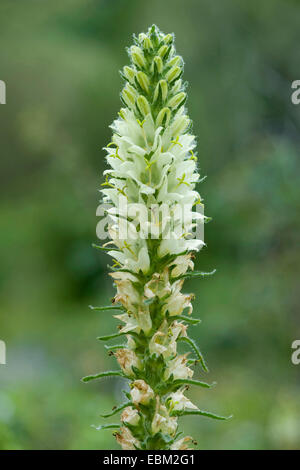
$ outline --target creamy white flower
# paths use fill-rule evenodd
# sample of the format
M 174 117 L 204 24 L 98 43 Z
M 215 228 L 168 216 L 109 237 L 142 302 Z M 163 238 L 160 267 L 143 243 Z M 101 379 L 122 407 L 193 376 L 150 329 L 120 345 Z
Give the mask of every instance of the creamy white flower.
M 121 332 L 127 332 L 132 331 L 139 332 L 141 329 L 147 333 L 151 330 L 152 324 L 149 308 L 143 301 L 143 297 L 132 284 L 138 282 L 137 278 L 129 273 L 119 272 L 121 273 L 111 273 L 111 276 L 115 279 L 115 283 L 117 287 L 117 294 L 114 299 L 114 303 L 121 303 L 127 311 L 127 313 L 114 316 L 116 317 L 127 324 L 121 329 Z M 126 273 L 126 277 L 122 275 Z
M 175 434 L 178 426 L 176 417 L 170 417 L 167 409 L 164 405 L 160 405 L 157 409 L 154 416 L 151 427 L 153 433 L 156 433 L 161 432 L 166 434 L 170 434 L 172 436 Z
M 154 393 L 150 386 L 143 380 L 135 380 L 132 384 L 132 388 L 130 393 L 132 398 L 133 403 L 136 405 L 140 404 L 140 403 L 145 405 L 148 404 L 150 400 L 154 397 Z
M 183 354 L 185 355 L 180 355 L 169 361 L 164 376 L 166 380 L 172 375 L 173 375 L 174 380 L 191 378 L 193 375 L 193 371 L 186 365 L 187 359 L 187 354 Z
M 193 409 L 199 409 L 186 397 L 185 397 L 182 390 L 179 390 L 175 392 L 170 394 L 167 399 L 168 406 L 170 411 L 176 410 Z
M 152 326 L 152 322 L 150 313 L 148 307 L 144 305 L 143 304 L 136 314 L 137 320 L 139 326 L 146 334 L 151 330 Z
M 154 354 L 159 355 L 161 354 L 165 356 L 168 350 L 168 345 L 166 341 L 166 334 L 162 331 L 157 331 L 152 337 L 149 343 L 149 350 L 151 355 Z
M 176 339 L 180 336 L 185 337 L 187 336 L 187 325 L 184 325 L 183 323 L 176 321 L 174 321 L 171 325 L 170 327 L 172 332 L 173 337 Z
M 154 298 L 156 295 L 160 299 L 167 295 L 171 294 L 171 285 L 169 281 L 169 273 L 168 269 L 164 269 L 163 273 L 154 273 L 150 281 L 146 283 L 144 289 L 144 293 L 145 297 L 150 298 Z
M 134 314 L 129 315 L 126 313 L 118 315 L 114 315 L 114 319 L 115 317 L 126 324 L 120 329 L 120 333 L 126 333 L 131 331 L 134 332 L 139 332 L 141 329 L 136 319 L 133 315 Z
M 136 343 L 132 336 L 130 335 L 126 335 L 127 342 L 127 346 L 129 349 L 134 350 L 136 349 Z
M 131 312 L 136 310 L 140 303 L 140 296 L 137 290 L 133 287 L 133 283 L 129 280 L 115 280 L 115 284 L 117 288 L 117 295 L 115 296 L 114 303 L 120 302 L 127 310 Z
M 127 244 L 131 249 L 125 248 L 124 247 L 123 252 L 120 252 L 112 250 L 107 253 L 114 258 L 118 262 L 126 268 L 133 272 L 137 272 L 141 271 L 145 273 L 149 270 L 150 262 L 148 251 L 146 246 L 142 246 L 141 248 L 135 248 L 136 252 L 134 252 L 132 247 L 128 241 Z
M 138 282 L 138 278 L 130 273 L 129 272 L 125 272 L 120 271 L 116 272 L 109 273 L 109 274 L 114 280 L 129 281 L 134 282 Z
M 172 262 L 170 266 L 174 268 L 172 269 L 171 273 L 171 277 L 175 278 L 180 276 L 186 273 L 188 269 L 194 270 L 194 264 L 192 260 L 191 259 L 192 255 L 193 254 L 189 253 L 188 254 L 179 256 Z
M 139 414 L 137 410 L 130 406 L 124 409 L 121 416 L 121 421 L 131 425 L 133 426 L 137 426 L 139 424 L 140 418 Z
M 181 323 L 175 321 L 170 326 L 166 320 L 162 324 L 159 329 L 152 337 L 149 343 L 149 350 L 151 354 L 155 354 L 159 355 L 162 354 L 166 358 L 172 357 L 176 354 L 177 346 L 177 340 L 179 336 L 187 336 L 186 331 L 187 327 Z
M 126 333 L 131 331 L 139 333 L 142 329 L 147 334 L 151 329 L 152 323 L 150 314 L 149 310 L 146 306 L 142 306 L 137 312 L 128 314 L 126 313 L 118 315 L 114 315 L 114 317 L 120 320 L 126 324 L 120 329 L 120 333 Z
M 174 442 L 171 446 L 171 450 L 193 450 L 193 448 L 189 448 L 187 444 L 194 443 L 194 442 L 192 438 L 193 437 L 187 436 L 183 438 Z
M 114 354 L 121 368 L 125 374 L 129 376 L 133 376 L 134 374 L 132 370 L 132 366 L 133 367 L 140 369 L 141 367 L 141 361 L 133 351 L 125 348 L 122 348 L 117 350 Z
M 193 309 L 191 302 L 193 298 L 192 294 L 187 295 L 181 293 L 181 289 L 184 281 L 182 278 L 182 280 L 178 280 L 173 283 L 171 287 L 171 291 L 172 291 L 171 295 L 167 299 L 165 304 L 163 307 L 163 312 L 168 312 L 172 316 L 176 316 L 181 314 L 185 308 L 188 308 L 188 313 L 191 314 Z
M 121 445 L 123 450 L 136 450 L 136 448 L 139 448 L 140 444 L 138 440 L 134 438 L 131 432 L 128 428 L 124 426 L 125 427 L 121 427 L 120 432 L 115 434 L 118 443 Z

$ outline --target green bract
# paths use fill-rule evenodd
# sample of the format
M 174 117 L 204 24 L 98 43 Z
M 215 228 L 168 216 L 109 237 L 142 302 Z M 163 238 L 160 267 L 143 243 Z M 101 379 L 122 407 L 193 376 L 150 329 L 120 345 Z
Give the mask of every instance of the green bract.
M 97 309 L 112 309 L 119 307 L 120 313 L 113 315 L 123 323 L 119 332 L 99 339 L 127 338 L 127 342 L 110 348 L 121 367 L 121 371 L 110 371 L 86 377 L 85 381 L 108 376 L 122 376 L 130 380 L 130 392 L 126 393 L 127 401 L 116 408 L 109 416 L 122 411 L 120 429 L 114 434 L 123 449 L 187 449 L 193 441 L 189 436 L 178 440 L 178 417 L 187 414 L 195 414 L 220 419 L 226 419 L 209 412 L 199 410 L 185 395 L 188 385 L 196 385 L 207 388 L 212 386 L 200 380 L 194 380 L 192 367 L 198 363 L 207 372 L 207 367 L 196 343 L 187 336 L 188 324 L 197 324 L 198 320 L 182 314 L 185 309 L 191 314 L 193 295 L 180 292 L 185 278 L 193 273 L 193 253 L 203 246 L 203 241 L 198 238 L 191 239 L 189 235 L 198 220 L 203 221 L 204 216 L 194 209 L 202 201 L 195 188 L 199 175 L 196 168 L 195 137 L 189 133 L 191 123 L 184 106 L 186 99 L 185 87 L 182 81 L 183 60 L 176 54 L 173 35 L 161 33 L 155 25 L 134 39 L 134 45 L 128 50 L 131 64 L 123 68 L 122 75 L 126 83 L 121 93 L 121 98 L 124 105 L 112 126 L 113 131 L 112 142 L 106 147 L 108 168 L 105 172 L 106 180 L 101 189 L 105 201 L 114 205 L 109 211 L 112 222 L 109 228 L 110 242 L 100 249 L 108 250 L 108 246 L 112 246 L 107 253 L 115 260 L 111 275 L 118 290 L 111 306 Z M 179 340 L 187 344 L 194 353 L 194 357 L 176 353 Z M 163 206 L 169 211 L 165 216 L 159 213 Z M 195 276 L 204 276 L 209 273 L 199 272 Z M 179 216 L 181 210 L 185 217 L 184 222 Z M 123 209 L 130 207 L 129 213 Z

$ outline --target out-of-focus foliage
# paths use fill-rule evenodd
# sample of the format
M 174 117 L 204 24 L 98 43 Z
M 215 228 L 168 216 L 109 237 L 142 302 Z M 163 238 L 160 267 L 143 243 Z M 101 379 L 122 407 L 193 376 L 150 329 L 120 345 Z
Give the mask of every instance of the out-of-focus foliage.
M 214 391 L 190 390 L 190 396 L 204 409 L 209 408 L 221 414 L 234 413 L 231 422 L 211 422 L 203 418 L 183 418 L 184 429 L 198 439 L 200 448 L 241 449 L 300 448 L 300 368 L 291 364 L 291 342 L 300 337 L 298 276 L 299 270 L 299 142 L 300 108 L 290 103 L 291 82 L 299 78 L 299 44 L 300 6 L 296 0 L 254 0 L 250 2 L 197 0 L 173 0 L 145 2 L 119 0 L 1 1 L 0 8 L 0 78 L 7 84 L 7 104 L 0 106 L 1 157 L 0 241 L 0 268 L 1 298 L 0 337 L 7 343 L 7 366 L 0 366 L 0 449 L 65 449 L 116 448 L 110 431 L 98 432 L 89 425 L 101 421 L 96 415 L 112 408 L 120 399 L 123 384 L 115 378 L 89 385 L 80 384 L 80 376 L 111 367 L 112 361 L 94 337 L 114 330 L 115 322 L 110 313 L 89 311 L 88 304 L 106 304 L 114 291 L 106 273 L 107 256 L 94 252 L 90 245 L 95 240 L 96 212 L 99 188 L 105 164 L 101 149 L 110 139 L 109 125 L 118 112 L 121 81 L 117 71 L 127 62 L 125 48 L 131 41 L 131 35 L 155 23 L 165 32 L 175 32 L 177 48 L 186 60 L 185 77 L 190 83 L 188 104 L 199 146 L 198 152 L 202 173 L 209 177 L 199 190 L 207 202 L 206 213 L 214 218 L 205 231 L 207 247 L 198 256 L 197 269 L 218 269 L 214 278 L 187 283 L 186 289 L 196 292 L 195 312 L 203 321 L 195 336 L 210 366 L 209 379 L 219 381 Z

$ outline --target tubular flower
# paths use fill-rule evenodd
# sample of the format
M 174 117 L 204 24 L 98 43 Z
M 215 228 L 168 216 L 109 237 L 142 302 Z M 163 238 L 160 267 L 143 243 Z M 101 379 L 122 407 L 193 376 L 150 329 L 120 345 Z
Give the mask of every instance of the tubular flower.
M 120 432 L 116 433 L 115 435 L 117 442 L 121 445 L 124 450 L 134 450 L 138 448 L 140 444 L 138 440 L 134 437 L 128 427 L 123 426 L 122 428 L 121 426 Z
M 139 414 L 137 410 L 130 406 L 125 408 L 121 416 L 121 421 L 124 423 L 126 423 L 132 426 L 136 426 L 139 424 L 140 418 Z
M 194 373 L 191 367 L 198 363 L 207 371 L 203 358 L 196 344 L 187 334 L 187 327 L 200 321 L 184 314 L 191 314 L 193 294 L 182 294 L 184 279 L 191 276 L 202 276 L 209 273 L 194 272 L 193 255 L 205 245 L 201 236 L 190 237 L 206 217 L 196 209 L 202 205 L 200 196 L 195 187 L 200 178 L 195 153 L 195 137 L 190 133 L 191 123 L 185 107 L 186 97 L 185 85 L 182 81 L 183 63 L 181 57 L 176 54 L 173 35 L 161 33 L 155 25 L 134 39 L 134 44 L 128 51 L 131 63 L 123 68 L 122 75 L 126 83 L 120 95 L 124 106 L 111 127 L 113 131 L 112 142 L 105 147 L 108 169 L 104 172 L 105 180 L 101 188 L 104 203 L 108 204 L 109 230 L 110 241 L 100 248 L 113 258 L 114 264 L 110 273 L 117 291 L 112 303 L 107 309 L 121 309 L 115 318 L 121 321 L 119 333 L 100 338 L 104 340 L 118 337 L 127 337 L 127 343 L 110 347 L 122 369 L 84 378 L 85 381 L 112 375 L 121 375 L 130 381 L 130 392 L 124 392 L 128 400 L 109 415 L 122 410 L 122 426 L 115 435 L 123 449 L 186 449 L 193 440 L 188 437 L 176 441 L 179 415 L 196 414 L 224 419 L 210 413 L 200 411 L 185 395 L 188 384 L 208 388 L 209 384 L 192 378 Z M 183 342 L 190 346 L 195 356 L 191 360 L 187 354 L 177 355 L 178 342 Z M 105 307 L 95 307 L 101 310 Z
M 143 380 L 135 380 L 132 384 L 131 396 L 132 400 L 135 405 L 147 405 L 154 397 L 154 393 L 150 386 Z

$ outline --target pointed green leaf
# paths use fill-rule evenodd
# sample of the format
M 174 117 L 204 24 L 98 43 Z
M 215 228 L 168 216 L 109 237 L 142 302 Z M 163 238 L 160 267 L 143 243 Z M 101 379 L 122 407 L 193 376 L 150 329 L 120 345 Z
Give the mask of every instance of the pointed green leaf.
M 93 425 L 91 426 L 93 427 L 97 430 L 113 429 L 117 429 L 120 428 L 120 424 L 104 424 L 106 425 L 101 425 L 97 426 Z
M 99 379 L 105 377 L 116 376 L 127 377 L 120 371 L 106 371 L 108 372 L 103 372 L 95 375 L 91 375 L 81 378 L 82 382 L 88 382 L 92 380 Z
M 201 183 L 206 180 L 207 176 L 206 174 L 205 176 L 203 176 L 200 180 L 199 178 L 198 183 Z
M 200 321 L 202 320 L 191 317 L 188 317 L 184 315 L 176 315 L 178 316 L 173 316 L 168 318 L 174 320 L 184 321 L 191 324 L 192 325 L 196 325 L 202 322 Z
M 187 278 L 198 277 L 205 277 L 210 276 L 214 274 L 215 274 L 216 270 L 215 268 L 214 270 L 210 272 L 192 271 L 186 273 L 181 275 L 177 279 Z
M 113 351 L 113 350 L 122 349 L 126 349 L 127 347 L 127 345 L 125 344 L 121 344 L 119 345 L 115 345 L 111 346 L 107 345 L 104 345 L 105 349 Z
M 226 417 L 215 414 L 207 411 L 201 410 L 176 410 L 171 413 L 171 415 L 178 416 L 194 415 L 198 415 L 207 417 L 218 420 L 227 420 L 232 418 L 232 415 Z
M 188 343 L 191 347 L 196 355 L 201 364 L 201 365 L 204 370 L 204 371 L 208 372 L 208 368 L 206 364 L 202 354 L 195 342 L 191 338 L 187 337 L 179 337 L 177 341 L 182 341 Z
M 114 305 L 105 306 L 101 307 L 103 306 L 96 307 L 91 305 L 89 305 L 89 308 L 93 310 L 101 311 L 110 310 L 123 310 L 123 307 L 121 306 L 112 306 Z
M 131 400 L 131 396 L 129 392 L 125 390 L 122 390 L 122 391 L 129 401 Z
M 129 401 L 125 403 L 114 409 L 113 410 L 113 411 L 107 414 L 101 415 L 100 416 L 104 418 L 107 418 L 112 416 L 116 414 L 128 406 L 131 406 L 133 402 Z
M 112 266 L 108 264 L 107 267 L 109 269 L 115 272 L 122 272 L 129 273 L 137 277 L 139 277 L 139 273 L 137 273 L 133 271 L 126 269 Z M 117 250 L 112 250 L 115 251 Z
M 92 246 L 94 248 L 101 251 L 105 251 L 105 252 L 113 250 L 114 251 L 122 251 L 117 248 L 111 247 L 106 247 L 97 245 L 93 243 Z
M 208 384 L 208 383 L 196 380 L 190 379 L 178 379 L 174 381 L 172 385 L 176 386 L 179 385 L 194 385 L 199 386 L 205 388 L 210 388 L 212 387 L 217 383 L 213 382 L 212 384 Z
M 130 332 L 125 332 L 112 334 L 110 335 L 97 337 L 97 340 L 104 341 L 105 341 L 116 338 L 121 336 L 128 335 L 137 336 L 137 333 L 128 331 Z

